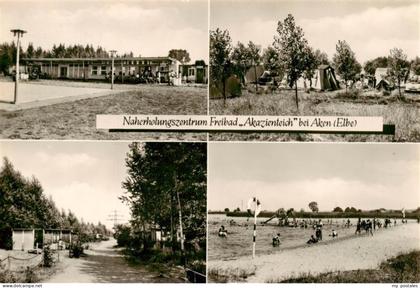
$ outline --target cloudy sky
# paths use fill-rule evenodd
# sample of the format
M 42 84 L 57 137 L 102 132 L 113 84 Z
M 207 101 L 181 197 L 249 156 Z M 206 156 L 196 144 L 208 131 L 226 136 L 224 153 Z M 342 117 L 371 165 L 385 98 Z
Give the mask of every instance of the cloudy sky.
M 387 56 L 390 49 L 397 47 L 402 48 L 409 57 L 414 58 L 420 52 L 420 0 L 405 1 L 397 0 L 337 0 L 333 1 L 325 0 L 317 0 L 313 1 L 305 0 L 284 1 L 280 0 L 263 1 L 211 0 L 211 29 L 228 29 L 234 44 L 238 41 L 246 43 L 251 40 L 264 48 L 272 44 L 278 21 L 286 18 L 289 13 L 293 15 L 297 24 L 302 27 L 306 38 L 311 46 L 326 52 L 331 59 L 335 51 L 335 46 L 338 40 L 346 40 L 356 54 L 357 59 L 363 64 L 367 60 L 380 56 Z
M 237 143 L 233 144 L 221 143 L 211 143 L 209 147 L 208 196 L 208 206 L 210 210 L 222 210 L 227 207 L 233 209 L 242 205 L 245 210 L 248 199 L 253 196 L 258 197 L 262 203 L 262 209 L 274 211 L 280 208 L 308 209 L 308 203 L 316 200 L 321 211 L 330 211 L 337 206 L 344 208 L 353 206 L 359 209 L 375 209 L 379 208 L 394 209 L 411 209 L 420 207 L 420 185 L 419 181 L 420 169 L 420 145 L 404 144 L 400 145 L 390 144 L 328 144 L 302 143 Z
M 0 158 L 7 157 L 13 163 L 14 167 L 26 177 L 35 176 L 40 182 L 46 195 L 51 195 L 59 209 L 72 210 L 77 216 L 85 221 L 96 223 L 100 221 L 112 229 L 113 221 L 106 221 L 113 210 L 117 210 L 127 222 L 130 218 L 129 208 L 117 198 L 124 194 L 120 184 L 125 180 L 126 174 L 125 159 L 129 142 L 94 142 L 82 141 L 78 142 L 66 141 L 0 141 Z
M 45 49 L 51 49 L 52 45 L 58 43 L 63 43 L 67 45 L 78 44 L 91 44 L 95 47 L 99 45 L 108 50 L 114 49 L 121 53 L 132 51 L 135 56 L 167 56 L 169 49 L 180 48 L 188 50 L 192 60 L 208 59 L 208 3 L 203 0 L 196 0 L 184 1 L 180 0 L 154 1 L 96 1 L 88 0 L 58 1 L 47 1 L 43 0 L 31 1 L 16 0 L 12 1 L 0 0 L 0 41 L 12 41 L 13 37 L 9 29 L 20 28 L 29 31 L 23 38 L 24 48 L 30 42 Z

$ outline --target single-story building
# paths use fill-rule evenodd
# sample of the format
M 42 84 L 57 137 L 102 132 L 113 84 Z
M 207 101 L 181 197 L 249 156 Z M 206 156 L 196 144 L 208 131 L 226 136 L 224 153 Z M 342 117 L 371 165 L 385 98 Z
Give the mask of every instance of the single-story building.
M 72 243 L 72 231 L 68 229 L 48 229 L 26 228 L 13 228 L 12 231 L 12 240 L 13 244 L 12 249 L 25 251 L 44 247 L 44 245 L 49 245 L 53 249 L 64 249 L 66 245 Z M 58 247 L 60 243 L 61 247 Z
M 183 64 L 179 61 L 170 57 L 125 57 L 123 58 L 114 58 L 114 76 L 116 80 L 123 80 L 128 77 L 147 79 L 147 83 L 151 81 L 161 83 L 168 83 L 171 77 L 180 78 L 185 75 L 188 82 L 197 83 L 206 83 L 208 78 L 208 71 L 207 67 L 203 61 L 196 61 L 195 64 Z M 40 74 L 52 79 L 96 80 L 109 80 L 111 75 L 112 65 L 112 58 L 22 58 L 20 72 L 31 74 L 35 71 Z
M 112 58 L 22 58 L 21 63 L 27 73 L 31 73 L 31 69 L 39 69 L 40 73 L 45 74 L 54 79 L 66 79 L 103 80 L 111 76 Z M 169 73 L 179 73 L 181 64 L 178 60 L 168 57 L 128 57 L 126 58 L 114 58 L 114 75 L 133 76 L 137 75 L 147 77 L 160 77 L 161 82 L 165 82 L 169 81 Z
M 185 83 L 200 83 L 204 84 L 207 83 L 208 79 L 208 67 L 203 60 L 199 60 L 192 64 L 183 64 L 182 67 L 182 81 Z

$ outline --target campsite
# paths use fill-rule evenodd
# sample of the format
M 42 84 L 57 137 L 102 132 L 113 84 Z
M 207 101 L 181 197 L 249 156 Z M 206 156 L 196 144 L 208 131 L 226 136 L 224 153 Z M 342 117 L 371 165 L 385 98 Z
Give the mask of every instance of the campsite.
M 3 160 L 0 169 L 0 283 L 202 283 L 206 281 L 206 146 L 202 143 L 163 142 L 133 143 L 124 142 L 60 141 L 45 142 L 41 141 L 0 142 L 0 156 Z
M 347 4 L 329 1 L 308 3 L 308 10 L 301 9 L 287 1 L 279 3 L 274 2 L 262 7 L 249 3 L 255 10 L 252 14 L 241 5 L 218 3 L 212 5 L 213 18 L 210 34 L 210 93 L 209 110 L 211 115 L 259 115 L 346 116 L 383 117 L 383 124 L 395 127 L 394 135 L 378 134 L 361 134 L 261 133 L 210 133 L 210 139 L 218 141 L 238 140 L 273 141 L 416 142 L 420 141 L 420 96 L 420 59 L 417 50 L 399 38 L 397 31 L 384 29 L 381 21 L 366 17 L 373 10 L 385 15 L 390 8 L 377 2 L 365 3 L 351 11 L 347 11 Z M 347 19 L 354 19 L 368 21 L 377 34 L 373 38 L 356 20 L 357 29 L 347 27 Z M 413 43 L 418 43 L 418 29 L 412 29 L 417 24 L 399 23 Z M 331 18 L 324 6 L 328 7 L 346 15 L 342 18 L 335 16 Z M 413 3 L 399 3 L 401 9 L 417 9 Z M 237 10 L 239 15 L 228 22 L 224 16 Z M 387 46 L 373 44 L 374 39 L 385 42 Z M 323 24 L 322 29 L 317 29 L 317 20 Z M 398 17 L 402 10 L 392 10 Z M 247 33 L 243 33 L 243 27 L 247 27 Z M 333 26 L 332 19 L 338 24 Z M 260 17 L 261 23 L 255 21 Z

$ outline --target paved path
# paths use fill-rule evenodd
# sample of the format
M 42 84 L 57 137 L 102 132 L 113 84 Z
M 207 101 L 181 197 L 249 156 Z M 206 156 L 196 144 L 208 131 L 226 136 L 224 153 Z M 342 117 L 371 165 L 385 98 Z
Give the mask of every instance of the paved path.
M 92 245 L 89 250 L 84 251 L 88 255 L 78 259 L 74 258 L 69 259 L 67 255 L 61 259 L 59 271 L 51 278 L 46 281 L 46 283 L 164 283 L 183 282 L 179 279 L 173 279 L 163 276 L 156 272 L 151 272 L 142 266 L 132 266 L 128 264 L 118 249 L 114 248 L 116 243 L 114 239 L 110 239 L 109 241 L 105 241 Z
M 109 89 L 105 89 L 81 87 L 71 87 L 50 85 L 46 85 L 27 83 L 23 82 L 19 83 L 19 90 L 17 102 L 16 104 L 11 104 L 14 98 L 14 82 L 8 82 L 0 81 L 0 110 L 13 111 L 45 106 L 55 104 L 84 99 L 103 96 L 113 93 L 113 91 Z

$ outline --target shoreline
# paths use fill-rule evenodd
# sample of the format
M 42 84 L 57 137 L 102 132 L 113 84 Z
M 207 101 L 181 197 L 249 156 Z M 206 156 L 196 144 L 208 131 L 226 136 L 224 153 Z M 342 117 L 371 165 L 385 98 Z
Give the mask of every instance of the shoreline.
M 236 282 L 240 281 L 261 283 L 280 280 L 298 276 L 305 273 L 310 273 L 314 275 L 328 272 L 364 269 L 376 269 L 380 263 L 399 254 L 416 250 L 420 250 L 420 225 L 416 223 L 410 223 L 387 229 L 382 229 L 376 232 L 373 237 L 369 235 L 353 235 L 330 241 L 313 245 L 305 245 L 282 250 L 277 253 L 262 255 L 257 255 L 255 260 L 248 256 L 228 261 L 217 260 L 208 262 L 209 279 L 212 274 L 225 278 L 229 282 Z

